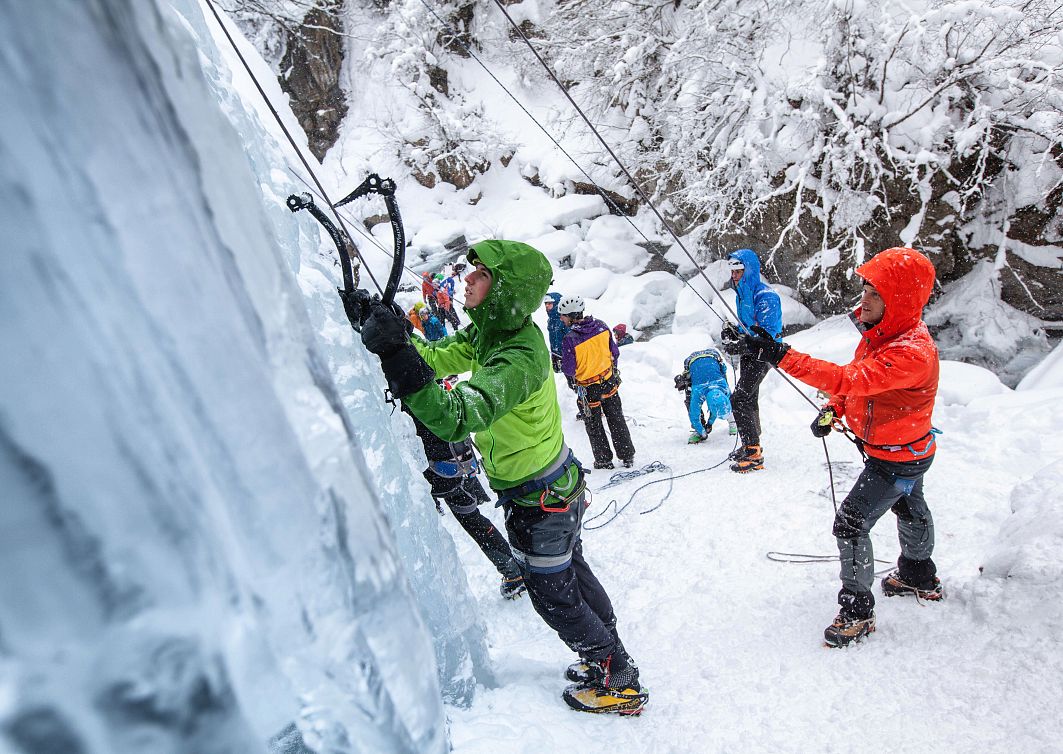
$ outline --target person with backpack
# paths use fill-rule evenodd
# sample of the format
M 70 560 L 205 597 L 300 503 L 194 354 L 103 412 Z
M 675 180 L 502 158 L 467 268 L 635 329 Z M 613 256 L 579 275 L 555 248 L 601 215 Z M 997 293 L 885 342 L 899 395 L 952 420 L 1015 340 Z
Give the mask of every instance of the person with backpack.
M 564 673 L 571 682 L 561 697 L 574 710 L 599 713 L 639 714 L 648 699 L 648 691 L 640 684 L 638 668 L 620 641 L 612 603 L 583 556 L 581 529 L 587 501 L 585 473 L 564 440 L 555 384 L 545 337 L 530 317 L 542 302 L 553 274 L 544 254 L 521 242 L 490 240 L 473 244 L 467 258 L 474 267 L 467 276 L 465 307 L 472 323 L 450 337 L 434 343 L 410 342 L 403 318 L 392 309 L 361 290 L 352 306 L 362 323 L 362 341 L 367 350 L 378 355 L 391 393 L 435 434 L 447 442 L 458 442 L 472 435 L 491 486 L 503 508 L 510 545 L 536 612 L 580 658 Z M 434 375 L 471 372 L 471 377 L 448 392 L 436 384 Z
M 761 280 L 760 261 L 756 253 L 749 249 L 740 249 L 728 255 L 728 265 L 736 295 L 737 313 L 743 329 L 742 334 L 733 325 L 725 327 L 722 333 L 722 348 L 735 356 L 742 350 L 742 335 L 757 327 L 768 333 L 771 338 L 778 340 L 782 330 L 781 301 L 777 293 Z M 746 473 L 764 469 L 764 458 L 761 443 L 761 426 L 759 410 L 759 394 L 761 383 L 771 369 L 769 365 L 746 354 L 741 356 L 738 380 L 731 400 L 741 442 L 740 447 L 731 455 L 734 462 L 730 467 L 733 472 Z
M 455 280 L 453 275 L 445 277 L 441 275 L 438 275 L 439 281 L 439 286 L 447 291 L 452 300 L 455 294 L 456 285 Z
M 932 427 L 932 413 L 939 380 L 939 354 L 921 314 L 934 288 L 935 268 L 928 258 L 912 248 L 892 248 L 881 252 L 854 271 L 864 280 L 863 295 L 852 317 L 862 335 L 852 360 L 844 366 L 802 354 L 763 331 L 755 330 L 743 340 L 749 355 L 829 394 L 828 402 L 811 425 L 813 436 L 824 437 L 844 418 L 865 459 L 864 470 L 836 513 L 833 528 L 840 554 L 842 587 L 838 596 L 840 612 L 823 634 L 828 646 L 842 647 L 875 631 L 876 625 L 873 586 L 876 566 L 869 531 L 888 510 L 896 514 L 901 553 L 896 569 L 880 581 L 883 596 L 911 596 L 934 603 L 945 596 L 932 557 L 935 545 L 934 522 L 924 495 L 923 480 L 935 457 L 937 430 Z
M 423 302 L 427 305 L 431 314 L 438 314 L 436 296 L 436 287 L 430 272 L 424 272 L 422 275 L 422 281 L 421 290 Z
M 716 418 L 722 418 L 727 421 L 730 435 L 736 435 L 738 431 L 732 412 L 729 386 L 726 374 L 726 363 L 721 353 L 715 347 L 692 352 L 685 360 L 683 372 L 675 377 L 676 388 L 685 391 L 685 402 L 692 430 L 687 444 L 696 444 L 706 440 Z M 704 408 L 708 408 L 708 419 L 705 418 Z
M 594 469 L 613 469 L 613 453 L 602 420 L 604 413 L 617 455 L 624 467 L 632 467 L 635 453 L 618 391 L 621 384 L 616 362 L 620 354 L 608 326 L 596 318 L 584 315 L 584 300 L 579 296 L 566 296 L 559 301 L 558 310 L 562 321 L 571 331 L 563 338 L 561 351 L 563 372 L 585 395 L 584 423 L 594 456 Z
M 446 326 L 436 314 L 428 314 L 426 317 L 423 311 L 421 317 L 423 325 L 425 338 L 430 342 L 442 340 L 448 336 Z

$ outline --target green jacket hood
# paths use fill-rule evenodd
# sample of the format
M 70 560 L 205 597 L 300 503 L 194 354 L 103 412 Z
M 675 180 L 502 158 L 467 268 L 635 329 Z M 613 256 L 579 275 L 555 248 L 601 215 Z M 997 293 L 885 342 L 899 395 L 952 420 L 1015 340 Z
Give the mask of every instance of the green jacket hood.
M 467 256 L 470 264 L 481 263 L 492 273 L 492 286 L 484 300 L 477 306 L 466 310 L 470 317 L 482 333 L 515 332 L 529 321 L 531 315 L 542 303 L 552 278 L 552 268 L 544 255 L 534 248 L 521 242 L 502 240 L 483 240 L 470 247 Z

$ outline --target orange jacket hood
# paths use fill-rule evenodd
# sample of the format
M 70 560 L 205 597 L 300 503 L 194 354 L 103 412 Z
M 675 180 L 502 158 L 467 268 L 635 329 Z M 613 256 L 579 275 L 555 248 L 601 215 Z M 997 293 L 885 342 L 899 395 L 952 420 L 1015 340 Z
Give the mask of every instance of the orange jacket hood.
M 921 319 L 923 309 L 928 302 L 933 289 L 935 274 L 934 266 L 926 256 L 911 248 L 898 247 L 884 250 L 856 269 L 856 273 L 875 288 L 882 297 L 885 307 L 883 319 L 878 323 L 868 328 L 865 334 L 870 341 L 877 342 L 891 338 L 914 327 Z M 859 322 L 860 306 L 853 314 Z

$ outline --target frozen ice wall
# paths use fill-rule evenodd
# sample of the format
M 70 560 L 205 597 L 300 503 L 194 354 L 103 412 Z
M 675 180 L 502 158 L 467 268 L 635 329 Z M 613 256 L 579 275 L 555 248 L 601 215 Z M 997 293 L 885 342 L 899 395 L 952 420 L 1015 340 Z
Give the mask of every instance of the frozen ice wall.
M 192 0 L 157 4 L 128 0 L 66 0 L 50 3 L 0 3 L 0 229 L 0 753 L 265 752 L 272 736 L 275 750 L 339 752 L 443 752 L 447 747 L 442 698 L 466 702 L 476 681 L 487 681 L 483 641 L 456 558 L 417 482 L 400 482 L 417 459 L 396 445 L 392 421 L 376 401 L 381 379 L 337 318 L 327 282 L 335 271 L 319 257 L 317 232 L 287 213 L 279 148 L 238 95 L 224 90 L 228 70 Z

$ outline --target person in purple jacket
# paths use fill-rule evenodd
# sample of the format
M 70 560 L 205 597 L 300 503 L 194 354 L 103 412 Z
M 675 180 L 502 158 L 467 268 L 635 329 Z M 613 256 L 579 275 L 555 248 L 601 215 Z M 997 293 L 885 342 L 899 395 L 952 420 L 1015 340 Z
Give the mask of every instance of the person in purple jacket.
M 585 395 L 585 403 L 590 412 L 585 415 L 585 425 L 595 460 L 594 469 L 613 469 L 613 454 L 601 419 L 604 413 L 617 456 L 625 467 L 632 467 L 635 451 L 625 419 L 619 394 L 620 378 L 616 366 L 619 350 L 607 325 L 592 316 L 584 316 L 584 300 L 578 296 L 565 296 L 558 304 L 558 311 L 563 323 L 572 329 L 564 336 L 561 347 L 561 366 L 564 373 Z

